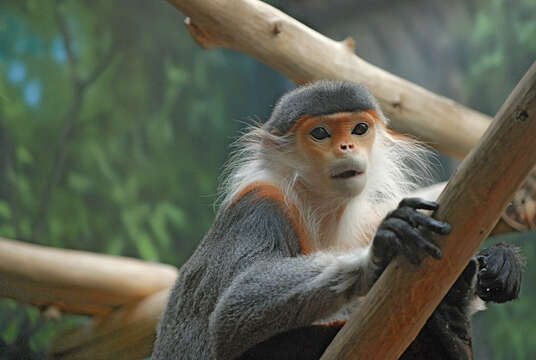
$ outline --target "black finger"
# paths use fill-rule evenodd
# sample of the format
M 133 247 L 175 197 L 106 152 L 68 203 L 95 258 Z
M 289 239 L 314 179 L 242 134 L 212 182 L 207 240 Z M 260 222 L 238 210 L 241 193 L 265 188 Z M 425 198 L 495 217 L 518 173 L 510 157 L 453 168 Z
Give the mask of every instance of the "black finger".
M 497 278 L 496 279 L 488 280 L 479 280 L 479 285 L 481 288 L 488 289 L 486 288 L 493 289 L 502 289 L 505 283 L 505 282 Z
M 491 288 L 479 288 L 477 294 L 481 299 L 487 302 L 492 301 L 496 294 L 495 293 Z
M 479 252 L 477 255 L 477 260 L 479 264 L 479 267 L 480 271 L 487 271 L 486 264 L 487 260 L 487 256 L 483 255 L 482 252 Z
M 518 294 L 499 287 L 483 287 L 478 289 L 477 295 L 483 300 L 489 302 L 489 301 L 497 303 L 502 303 L 516 299 Z
M 398 236 L 407 241 L 403 241 L 403 245 L 407 245 L 420 248 L 425 251 L 433 257 L 437 259 L 441 259 L 443 255 L 440 249 L 434 244 L 413 228 L 406 222 L 400 219 L 396 218 L 388 218 L 383 222 L 383 226 L 391 230 Z
M 484 262 L 485 266 L 481 270 L 479 274 L 479 278 L 483 280 L 489 279 L 493 279 L 497 277 L 502 273 L 505 266 L 505 259 L 501 256 L 492 256 L 485 258 Z
M 422 257 L 420 256 L 418 251 L 415 251 L 413 247 L 406 243 L 402 244 L 404 251 L 403 249 L 404 256 L 408 259 L 411 264 L 415 265 L 419 265 L 422 260 Z
M 502 276 L 502 277 L 489 281 L 479 281 L 478 294 L 483 300 L 487 301 L 491 301 L 501 303 L 515 299 L 519 293 L 519 283 L 510 278 L 510 276 Z
M 414 209 L 433 210 L 437 210 L 439 206 L 438 202 L 429 201 L 419 198 L 405 198 L 400 202 L 399 207 L 407 206 L 412 208 Z
M 399 218 L 408 222 L 414 227 L 418 225 L 422 226 L 428 230 L 441 235 L 448 235 L 452 230 L 452 226 L 447 223 L 439 221 L 421 213 L 417 211 L 407 207 L 399 208 L 394 211 L 389 215 L 393 217 Z
M 395 233 L 390 230 L 380 227 L 377 231 L 373 241 L 373 256 L 379 259 L 380 262 L 389 261 L 395 254 L 399 252 L 401 245 L 398 238 Z

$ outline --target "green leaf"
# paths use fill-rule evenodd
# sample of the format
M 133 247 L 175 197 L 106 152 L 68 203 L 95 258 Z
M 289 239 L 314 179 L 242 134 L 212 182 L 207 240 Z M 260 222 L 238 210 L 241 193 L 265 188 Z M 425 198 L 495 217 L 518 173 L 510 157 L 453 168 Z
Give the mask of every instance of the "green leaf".
M 151 217 L 150 222 L 151 228 L 157 241 L 165 248 L 169 248 L 171 241 L 170 242 L 171 237 L 167 226 L 168 220 L 177 229 L 182 229 L 185 225 L 185 214 L 181 209 L 169 203 L 165 202 L 158 205 Z
M 2 237 L 11 238 L 15 238 L 16 236 L 13 226 L 7 224 L 3 224 L 1 225 L 0 226 L 0 236 Z
M 1 334 L 0 335 L 5 342 L 9 344 L 13 342 L 15 339 L 19 330 L 19 325 L 18 321 L 12 321 L 8 326 L 6 330 Z
M 158 253 L 156 249 L 153 245 L 150 237 L 144 229 L 145 223 L 149 214 L 149 207 L 146 205 L 138 205 L 126 210 L 122 215 L 122 219 L 130 238 L 136 247 L 140 256 L 144 259 L 152 261 L 158 260 Z
M 115 236 L 113 237 L 107 241 L 106 246 L 106 250 L 105 250 L 107 254 L 118 255 L 122 254 L 121 253 L 124 248 L 124 240 L 122 236 Z
M 7 219 L 11 219 L 11 209 L 9 203 L 3 200 L 0 200 L 0 218 Z
M 153 245 L 150 237 L 145 233 L 139 233 L 134 239 L 139 254 L 141 258 L 150 261 L 158 261 L 159 259 L 158 253 L 156 249 Z
M 17 161 L 24 165 L 28 165 L 32 164 L 33 160 L 33 158 L 31 154 L 26 147 L 22 146 L 18 146 L 16 149 L 16 155 Z
M 87 177 L 79 173 L 71 172 L 68 178 L 68 182 L 71 188 L 76 191 L 82 193 L 87 191 L 91 186 L 92 185 L 92 181 Z

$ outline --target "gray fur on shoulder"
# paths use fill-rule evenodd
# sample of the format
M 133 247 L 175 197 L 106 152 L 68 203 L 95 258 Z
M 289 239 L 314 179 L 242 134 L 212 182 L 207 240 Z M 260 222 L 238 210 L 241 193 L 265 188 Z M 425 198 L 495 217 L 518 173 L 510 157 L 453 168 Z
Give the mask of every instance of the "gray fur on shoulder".
M 213 311 L 221 295 L 230 285 L 235 277 L 259 261 L 268 261 L 273 258 L 296 256 L 301 252 L 298 239 L 290 223 L 281 210 L 280 205 L 273 202 L 256 199 L 252 193 L 243 197 L 232 206 L 222 209 L 218 214 L 212 227 L 188 262 L 182 266 L 179 277 L 170 294 L 167 306 L 159 325 L 157 338 L 152 356 L 153 360 L 173 360 L 182 359 L 203 360 L 214 359 L 209 338 L 209 316 Z

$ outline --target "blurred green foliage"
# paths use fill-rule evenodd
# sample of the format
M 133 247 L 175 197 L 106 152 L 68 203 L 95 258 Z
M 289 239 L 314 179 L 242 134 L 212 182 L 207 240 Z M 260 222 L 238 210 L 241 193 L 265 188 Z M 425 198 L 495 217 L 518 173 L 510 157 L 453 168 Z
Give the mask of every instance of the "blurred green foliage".
M 179 265 L 186 260 L 212 222 L 218 177 L 232 141 L 251 115 L 266 118 L 274 101 L 287 85 L 282 77 L 247 56 L 224 50 L 201 51 L 182 26 L 183 16 L 165 1 L 128 0 L 106 1 L 3 0 L 0 6 L 0 236 L 51 246 L 130 256 Z M 465 50 L 469 67 L 465 75 L 468 104 L 493 114 L 536 56 L 536 4 L 530 0 L 515 1 L 515 7 L 505 0 L 493 0 L 477 11 L 473 28 L 466 29 Z M 522 245 L 529 264 L 520 300 L 512 304 L 491 307 L 490 311 L 477 315 L 475 330 L 478 334 L 478 359 L 531 359 L 536 357 L 535 289 L 531 282 L 535 274 L 531 265 L 536 260 L 534 232 L 508 239 Z M 0 358 L 40 359 L 51 337 L 85 318 L 65 316 L 58 322 L 45 320 L 36 309 L 2 299 L 0 303 Z
M 5 5 L 0 19 L 6 31 L 2 32 L 2 79 L 0 84 L 3 187 L 0 209 L 2 235 L 48 245 L 135 256 L 150 260 L 180 263 L 186 259 L 200 234 L 210 225 L 218 171 L 227 154 L 230 139 L 235 136 L 240 125 L 236 120 L 253 113 L 255 101 L 237 95 L 250 93 L 259 66 L 247 57 L 223 51 L 202 52 L 183 29 L 181 14 L 165 3 L 153 4 L 145 1 L 87 2 L 24 1 Z M 268 98 L 267 104 L 275 97 L 261 87 L 255 96 Z
M 536 58 L 536 3 L 532 0 L 482 0 L 476 3 L 481 4 L 476 13 L 474 22 L 467 32 L 471 35 L 465 38 L 464 49 L 468 54 L 468 71 L 465 77 L 465 84 L 467 103 L 483 112 L 494 115 L 517 83 L 525 73 Z
M 491 0 L 477 2 L 481 5 L 475 16 L 475 20 L 468 32 L 471 35 L 465 38 L 464 48 L 467 55 L 468 70 L 465 76 L 465 85 L 467 104 L 491 115 L 495 114 L 521 78 L 536 59 L 536 2 L 529 0 Z M 488 311 L 474 315 L 474 325 L 475 359 L 536 359 L 536 284 L 534 280 L 536 276 L 536 231 L 523 234 L 513 234 L 486 241 L 485 247 L 495 242 L 503 241 L 519 245 L 528 262 L 521 289 L 520 299 L 511 303 L 490 306 Z
M 536 355 L 536 325 L 535 321 L 536 315 L 535 305 L 536 293 L 536 265 L 536 231 L 519 234 L 509 234 L 487 240 L 483 247 L 487 247 L 498 242 L 505 242 L 516 245 L 522 248 L 522 252 L 527 261 L 527 265 L 524 271 L 520 297 L 516 301 L 503 304 L 488 304 L 488 310 L 475 314 L 473 324 L 475 359 L 494 359 L 498 360 L 519 359 L 534 359 Z
M 183 26 L 183 16 L 166 2 L 138 0 L 104 1 L 27 1 L 1 2 L 0 8 L 0 236 L 51 246 L 130 256 L 180 265 L 189 257 L 213 219 L 218 178 L 230 144 L 251 115 L 265 116 L 281 88 L 282 78 L 273 71 L 244 55 L 222 50 L 204 52 L 196 45 Z M 25 310 L 9 301 L 0 302 L 0 358 L 15 347 L 19 349 L 18 359 L 43 350 L 51 336 L 64 326 L 50 322 L 35 322 L 37 310 L 29 308 Z

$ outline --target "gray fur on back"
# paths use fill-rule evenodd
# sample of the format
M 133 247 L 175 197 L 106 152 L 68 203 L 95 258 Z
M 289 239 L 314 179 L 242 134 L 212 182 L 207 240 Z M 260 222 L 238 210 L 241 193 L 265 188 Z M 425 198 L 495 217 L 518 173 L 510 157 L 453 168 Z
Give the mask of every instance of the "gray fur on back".
M 209 342 L 209 316 L 213 311 L 220 296 L 236 276 L 254 263 L 274 257 L 295 256 L 301 251 L 296 235 L 288 220 L 284 217 L 278 204 L 269 201 L 253 200 L 250 193 L 233 205 L 219 212 L 213 225 L 195 252 L 181 270 L 180 275 L 170 294 L 167 307 L 160 322 L 157 339 L 152 357 L 153 360 L 186 359 L 198 360 L 213 359 Z
M 289 131 L 297 120 L 306 115 L 317 116 L 326 115 L 341 112 L 353 112 L 374 109 L 380 111 L 378 104 L 370 92 L 364 85 L 341 81 L 330 81 L 324 80 L 300 87 L 286 94 L 279 100 L 274 109 L 270 118 L 263 126 L 267 131 L 277 135 L 284 135 Z

